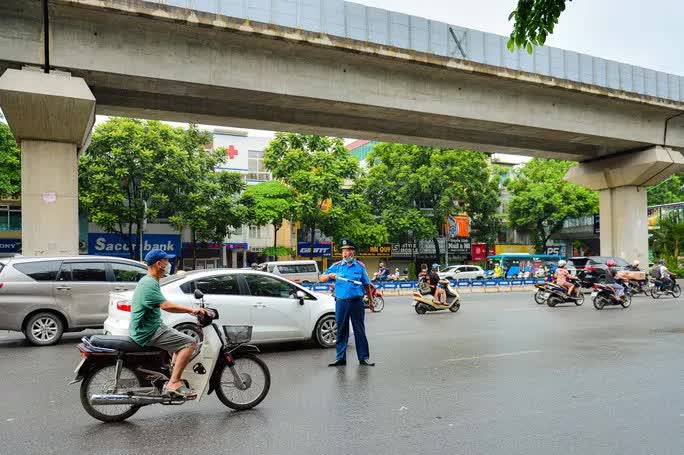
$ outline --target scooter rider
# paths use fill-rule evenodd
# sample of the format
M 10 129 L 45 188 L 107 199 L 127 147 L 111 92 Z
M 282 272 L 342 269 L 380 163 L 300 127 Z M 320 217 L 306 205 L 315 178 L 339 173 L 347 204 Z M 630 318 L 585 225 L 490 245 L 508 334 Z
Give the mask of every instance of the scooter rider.
M 429 284 L 431 289 L 431 293 L 433 297 L 434 296 L 436 291 L 439 284 L 440 278 L 438 273 L 439 271 L 439 264 L 435 263 L 433 263 L 431 267 L 431 271 L 429 275 Z
M 632 271 L 640 271 L 639 265 L 640 267 L 640 261 L 638 260 L 634 260 L 631 265 L 627 267 L 627 270 Z
M 156 347 L 172 354 L 172 371 L 170 380 L 164 387 L 164 393 L 185 397 L 194 395 L 194 391 L 187 388 L 181 381 L 183 371 L 197 346 L 193 338 L 165 325 L 161 321 L 161 309 L 173 313 L 187 313 L 195 315 L 207 314 L 204 308 L 193 308 L 180 305 L 168 301 L 162 294 L 160 289 L 159 280 L 168 273 L 166 269 L 170 268 L 169 260 L 175 257 L 160 249 L 151 249 L 144 258 L 148 268 L 148 274 L 139 280 L 132 298 L 131 319 L 129 330 L 131 339 L 140 346 L 147 347 Z
M 656 278 L 660 280 L 662 284 L 661 285 L 661 291 L 665 291 L 667 289 L 671 287 L 673 282 L 669 271 L 665 265 L 665 261 L 663 259 L 659 259 L 657 268 L 659 273 L 656 273 Z
M 608 270 L 607 278 L 613 281 L 609 284 L 614 290 L 616 295 L 619 299 L 624 300 L 624 287 L 616 282 L 615 282 L 614 278 L 617 271 L 616 266 L 615 260 L 611 259 L 607 261 L 607 272 Z
M 558 265 L 556 272 L 556 284 L 565 288 L 568 295 L 572 297 L 575 286 L 569 279 L 570 273 L 567 269 L 565 264 L 567 264 L 565 260 L 559 260 L 557 265 Z

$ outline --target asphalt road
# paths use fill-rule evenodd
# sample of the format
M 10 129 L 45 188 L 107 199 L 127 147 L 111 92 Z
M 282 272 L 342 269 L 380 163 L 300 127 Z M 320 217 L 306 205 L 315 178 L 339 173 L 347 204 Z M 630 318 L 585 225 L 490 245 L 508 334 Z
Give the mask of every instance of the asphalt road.
M 215 453 L 246 454 L 445 454 L 681 454 L 684 450 L 684 301 L 636 297 L 631 308 L 594 309 L 589 301 L 582 307 L 569 306 L 550 308 L 533 304 L 531 293 L 464 294 L 461 311 L 417 315 L 409 305 L 409 297 L 389 297 L 384 312 L 366 316 L 374 368 L 359 368 L 351 344 L 346 368 L 326 368 L 335 352 L 300 343 L 267 347 L 263 357 L 272 371 L 272 388 L 266 400 L 254 410 L 240 413 L 228 410 L 212 394 L 203 401 L 178 407 L 149 406 L 122 424 L 102 424 L 86 414 L 80 406 L 77 385 L 68 385 L 78 359 L 75 346 L 81 334 L 70 335 L 56 347 L 29 347 L 18 335 L 0 336 L 0 454 L 192 454 Z

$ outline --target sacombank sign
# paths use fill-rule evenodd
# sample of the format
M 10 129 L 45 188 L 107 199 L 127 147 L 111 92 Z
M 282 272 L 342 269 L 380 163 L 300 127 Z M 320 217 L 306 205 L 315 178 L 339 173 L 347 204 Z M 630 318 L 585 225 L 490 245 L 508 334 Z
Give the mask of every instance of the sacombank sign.
M 122 237 L 117 234 L 107 233 L 89 233 L 88 238 L 88 254 L 95 255 L 130 257 L 130 252 L 128 243 Z M 143 251 L 146 252 L 152 249 L 161 249 L 171 254 L 179 255 L 181 248 L 181 239 L 179 234 L 143 234 Z M 134 249 L 137 242 L 137 236 L 133 234 L 132 239 Z

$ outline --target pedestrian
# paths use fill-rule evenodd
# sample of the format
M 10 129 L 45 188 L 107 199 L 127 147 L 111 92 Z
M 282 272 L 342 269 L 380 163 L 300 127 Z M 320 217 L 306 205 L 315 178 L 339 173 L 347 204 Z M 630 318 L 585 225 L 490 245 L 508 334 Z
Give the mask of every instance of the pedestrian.
M 335 283 L 336 311 L 335 315 L 337 327 L 336 352 L 336 360 L 327 366 L 334 367 L 346 365 L 346 351 L 348 343 L 350 318 L 353 328 L 357 355 L 360 365 L 369 366 L 376 366 L 369 361 L 369 347 L 366 335 L 364 322 L 365 312 L 363 297 L 365 291 L 372 310 L 372 304 L 373 300 L 372 289 L 365 265 L 354 257 L 356 246 L 351 240 L 344 238 L 340 242 L 343 260 L 335 263 L 324 272 L 320 278 L 321 283 L 332 279 Z

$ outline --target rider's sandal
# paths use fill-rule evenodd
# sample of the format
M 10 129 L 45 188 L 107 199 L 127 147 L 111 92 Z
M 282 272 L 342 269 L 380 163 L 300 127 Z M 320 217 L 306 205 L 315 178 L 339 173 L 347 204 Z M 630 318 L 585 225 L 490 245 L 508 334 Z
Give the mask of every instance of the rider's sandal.
M 163 394 L 171 396 L 173 398 L 181 398 L 185 399 L 196 396 L 196 392 L 189 388 L 184 385 L 182 385 L 176 389 L 172 390 L 168 389 L 169 388 L 164 387 Z

